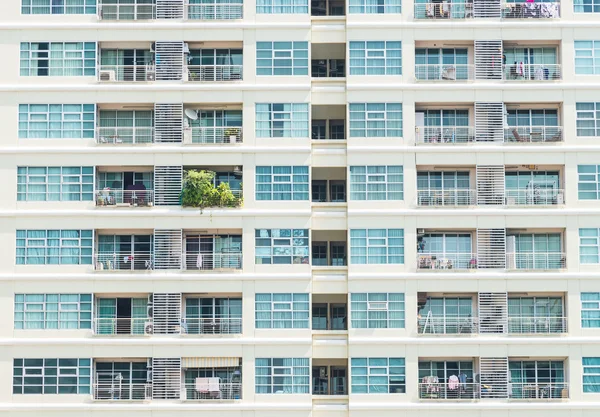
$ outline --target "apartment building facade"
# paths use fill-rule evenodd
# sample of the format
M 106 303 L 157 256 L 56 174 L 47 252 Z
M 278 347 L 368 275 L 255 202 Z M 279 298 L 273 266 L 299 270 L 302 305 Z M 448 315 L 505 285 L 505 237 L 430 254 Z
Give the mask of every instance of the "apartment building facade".
M 600 402 L 600 145 L 600 5 L 594 0 L 568 2 L 356 0 L 247 0 L 6 0 L 1 3 L 0 140 L 0 313 L 0 413 L 8 417 L 202 416 L 237 417 L 392 417 L 596 417 Z

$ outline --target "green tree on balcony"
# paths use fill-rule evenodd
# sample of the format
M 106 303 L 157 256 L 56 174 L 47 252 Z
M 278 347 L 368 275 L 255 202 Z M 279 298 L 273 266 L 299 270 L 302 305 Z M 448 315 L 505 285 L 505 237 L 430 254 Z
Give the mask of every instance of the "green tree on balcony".
M 203 170 L 198 171 L 194 170 L 188 170 L 185 174 L 181 196 L 180 198 L 182 206 L 187 207 L 196 207 L 202 209 L 209 207 L 239 207 L 241 204 L 241 198 L 236 197 L 233 193 L 228 183 L 220 183 L 216 188 L 214 184 L 215 172 Z

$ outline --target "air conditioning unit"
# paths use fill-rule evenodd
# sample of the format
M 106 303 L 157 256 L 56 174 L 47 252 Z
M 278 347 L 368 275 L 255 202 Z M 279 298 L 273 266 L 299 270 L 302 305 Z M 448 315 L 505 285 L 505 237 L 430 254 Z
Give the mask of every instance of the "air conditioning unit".
M 99 77 L 100 81 L 113 82 L 117 81 L 116 80 L 116 74 L 114 70 L 100 70 L 99 73 Z
M 419 229 L 418 227 L 417 232 L 418 237 L 420 235 L 424 235 L 425 233 L 425 229 Z
M 146 322 L 144 325 L 144 334 L 149 335 L 153 334 L 153 322 Z

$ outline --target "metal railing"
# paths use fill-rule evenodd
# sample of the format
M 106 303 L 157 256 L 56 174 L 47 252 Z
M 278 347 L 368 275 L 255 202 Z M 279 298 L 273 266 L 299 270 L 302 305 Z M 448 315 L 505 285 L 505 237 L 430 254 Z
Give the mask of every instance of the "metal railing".
M 229 144 L 242 143 L 242 135 L 243 131 L 242 127 L 191 127 L 191 144 Z
M 417 269 L 446 270 L 461 269 L 459 270 L 473 269 L 477 269 L 477 254 L 473 253 L 430 253 L 426 254 L 422 253 L 417 255 Z
M 422 144 L 463 144 L 475 142 L 475 129 L 471 126 L 417 126 L 416 142 Z
M 153 206 L 154 196 L 154 190 L 116 190 L 108 189 L 106 190 L 97 190 L 95 193 L 95 200 L 96 206 L 104 207 L 106 206 L 137 207 L 149 207 Z
M 445 189 L 443 190 L 429 189 L 427 190 L 417 190 L 417 206 L 421 207 L 426 206 L 456 206 L 475 205 L 477 202 L 477 197 L 476 190 L 468 189 Z
M 348 395 L 347 389 L 346 378 L 344 377 L 338 377 L 324 378 L 312 377 L 312 395 Z
M 106 4 L 101 1 L 99 2 L 98 11 L 100 20 L 108 20 L 112 21 L 119 20 L 125 20 L 129 21 L 134 20 L 151 20 L 156 18 L 156 5 L 154 4 L 141 3 L 127 4 Z
M 560 18 L 560 2 L 530 2 L 521 1 L 523 2 L 512 3 L 504 2 L 502 12 L 502 17 L 506 19 L 521 19 L 525 18 L 538 19 Z
M 119 145 L 123 144 L 127 145 L 136 144 L 148 144 L 154 142 L 154 127 L 98 127 L 96 130 L 96 144 L 106 144 Z
M 214 3 L 190 4 L 188 1 L 187 6 L 187 19 L 192 20 L 220 20 L 243 19 L 243 4 L 240 2 L 239 4 L 235 3 Z
M 242 80 L 243 74 L 243 65 L 187 65 L 188 76 L 188 80 L 193 82 L 198 81 L 237 81 Z
M 534 64 L 515 63 L 504 65 L 504 73 L 503 71 L 504 80 L 511 81 L 547 81 L 560 80 L 562 79 L 561 66 L 560 64 Z
M 420 3 L 414 5 L 414 16 L 416 20 L 429 19 L 460 19 L 473 18 L 473 2 L 451 2 L 450 1 L 443 3 Z
M 564 190 L 549 188 L 543 188 L 537 188 L 514 190 L 505 190 L 505 204 L 508 206 L 515 206 L 524 205 L 528 206 L 547 205 L 557 205 L 565 203 L 565 197 Z
M 95 335 L 144 335 L 146 323 L 152 323 L 152 318 L 145 317 L 143 318 L 95 318 L 93 321 L 93 331 Z
M 444 316 L 434 316 L 422 317 L 418 319 L 418 334 L 469 334 L 478 333 L 477 322 L 476 318 L 472 316 L 461 317 L 457 316 Z
M 206 384 L 206 386 L 199 386 L 195 383 L 184 383 L 185 395 L 185 401 L 212 400 L 237 400 L 242 399 L 242 386 L 240 382 L 219 382 L 218 387 L 216 385 Z
M 110 251 L 104 252 L 98 251 L 94 256 L 94 260 L 95 270 L 100 271 L 113 271 L 136 270 L 153 270 L 153 253 L 149 252 L 127 251 L 129 252 L 116 252 Z
M 479 399 L 480 395 L 479 383 L 462 383 L 454 381 L 449 382 L 427 383 L 419 383 L 419 398 L 427 400 L 468 400 Z
M 155 67 L 151 64 L 140 64 L 138 65 L 100 65 L 98 68 L 98 80 L 101 82 L 138 82 L 155 81 Z
M 508 316 L 508 333 L 525 334 L 542 334 L 567 333 L 567 317 L 514 317 Z
M 507 269 L 528 270 L 547 270 L 564 269 L 566 266 L 566 254 L 559 252 L 519 252 L 515 253 L 506 253 L 506 265 Z
M 138 383 L 122 382 L 118 379 L 119 375 L 108 374 L 104 377 L 97 374 L 92 387 L 92 391 L 93 400 L 120 401 L 145 401 L 152 398 L 152 386 L 148 383 Z
M 509 127 L 504 130 L 504 142 L 536 143 L 555 142 L 563 142 L 563 130 L 561 126 L 528 126 L 526 127 Z
M 415 77 L 417 81 L 466 81 L 474 79 L 474 65 L 466 64 L 415 64 Z
M 182 334 L 242 334 L 242 317 L 232 317 L 202 318 L 192 318 L 186 317 L 182 323 L 181 330 Z
M 242 253 L 219 253 L 207 252 L 189 251 L 184 254 L 185 261 L 184 266 L 186 270 L 199 270 L 204 271 L 208 270 L 231 269 L 242 269 Z
M 568 383 L 564 382 L 547 382 L 527 383 L 529 382 L 519 383 L 512 382 L 508 384 L 509 390 L 509 398 L 515 400 L 552 400 L 569 399 L 569 390 Z

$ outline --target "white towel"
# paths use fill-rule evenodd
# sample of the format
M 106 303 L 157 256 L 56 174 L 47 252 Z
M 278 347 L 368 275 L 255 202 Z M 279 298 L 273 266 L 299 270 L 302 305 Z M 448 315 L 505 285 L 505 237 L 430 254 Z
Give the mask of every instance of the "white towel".
M 208 384 L 209 388 L 208 388 L 210 392 L 216 392 L 220 391 L 220 378 L 218 377 L 214 378 L 208 378 Z

